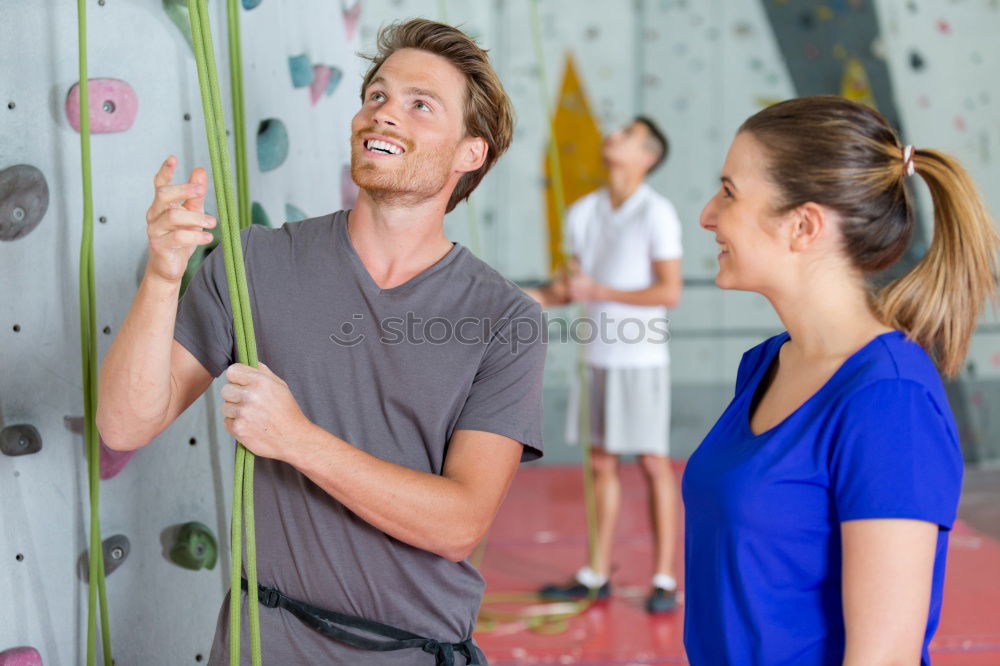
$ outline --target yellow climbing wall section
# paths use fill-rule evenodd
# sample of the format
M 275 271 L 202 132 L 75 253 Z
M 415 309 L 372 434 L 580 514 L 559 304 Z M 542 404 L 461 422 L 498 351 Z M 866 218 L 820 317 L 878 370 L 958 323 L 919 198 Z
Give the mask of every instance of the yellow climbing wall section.
M 581 79 L 571 54 L 567 53 L 565 60 L 564 74 L 552 125 L 560 156 L 560 166 L 566 207 L 606 183 L 607 177 L 601 154 L 602 138 L 601 131 L 588 103 Z M 546 179 L 546 210 L 548 229 L 548 244 L 551 270 L 555 270 L 564 260 L 563 228 L 557 206 L 549 153 L 547 146 L 543 148 L 544 171 Z

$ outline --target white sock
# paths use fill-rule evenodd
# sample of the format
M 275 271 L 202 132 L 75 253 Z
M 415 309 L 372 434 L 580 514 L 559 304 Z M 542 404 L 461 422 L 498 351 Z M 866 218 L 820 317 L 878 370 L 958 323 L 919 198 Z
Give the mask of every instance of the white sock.
M 670 591 L 676 590 L 677 584 L 673 576 L 658 573 L 653 576 L 652 582 L 653 586 Z
M 602 575 L 596 572 L 588 566 L 584 566 L 577 572 L 575 577 L 576 581 L 584 585 L 589 588 L 598 588 L 604 585 L 608 580 L 607 576 Z

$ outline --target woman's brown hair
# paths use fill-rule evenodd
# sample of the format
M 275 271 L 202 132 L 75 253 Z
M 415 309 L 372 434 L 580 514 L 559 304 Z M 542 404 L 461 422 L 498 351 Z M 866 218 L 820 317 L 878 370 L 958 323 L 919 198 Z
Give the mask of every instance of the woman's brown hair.
M 364 103 L 365 91 L 386 59 L 398 50 L 410 48 L 426 51 L 445 58 L 462 73 L 466 81 L 466 98 L 464 120 L 466 136 L 484 138 L 488 147 L 487 159 L 478 170 L 463 174 L 456 185 L 447 206 L 446 212 L 453 210 L 460 201 L 468 197 L 489 170 L 509 146 L 513 135 L 514 119 L 513 107 L 498 76 L 491 65 L 486 51 L 478 46 L 473 39 L 455 27 L 424 19 L 413 19 L 387 25 L 378 32 L 377 53 L 371 56 L 362 55 L 372 63 L 361 85 L 361 98 Z
M 809 201 L 828 207 L 839 213 L 846 252 L 858 269 L 870 275 L 894 264 L 905 252 L 916 222 L 910 193 L 905 183 L 907 175 L 904 147 L 882 115 L 868 107 L 833 95 L 796 98 L 767 107 L 745 121 L 739 130 L 748 132 L 764 146 L 769 177 L 781 192 L 776 212 L 787 212 Z M 901 330 L 928 351 L 946 376 L 956 376 L 966 355 L 970 339 L 986 300 L 994 295 L 997 281 L 997 258 L 1000 236 L 971 178 L 956 159 L 935 150 L 919 149 L 912 151 L 912 165 L 930 189 L 934 210 L 933 240 L 925 256 L 909 271 L 873 295 L 873 308 L 885 324 Z

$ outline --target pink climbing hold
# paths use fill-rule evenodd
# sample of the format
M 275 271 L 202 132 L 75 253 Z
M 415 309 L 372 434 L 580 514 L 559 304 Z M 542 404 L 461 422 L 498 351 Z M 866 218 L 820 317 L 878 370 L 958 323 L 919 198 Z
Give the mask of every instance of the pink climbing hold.
M 360 15 L 361 5 L 360 0 L 354 0 L 353 4 L 349 7 L 342 4 L 344 23 L 346 34 L 349 40 L 353 38 Z
M 323 96 L 326 87 L 331 77 L 331 68 L 325 65 L 315 65 L 313 68 L 314 75 L 312 83 L 310 85 L 310 94 L 312 106 L 315 106 L 319 98 Z
M 113 478 L 120 473 L 136 453 L 136 450 L 128 451 L 117 451 L 109 448 L 101 437 L 100 442 L 100 463 L 99 476 L 101 480 L 108 480 Z M 1 661 L 0 666 L 4 666 Z
M 43 662 L 39 653 L 35 648 L 29 647 L 17 647 L 0 652 L 0 666 L 43 666 Z
M 137 96 L 133 88 L 125 81 L 107 78 L 88 79 L 90 130 L 92 134 L 123 132 L 131 128 L 135 120 L 138 106 Z M 80 99 L 79 82 L 70 89 L 66 99 L 66 113 L 70 124 L 76 132 L 80 132 Z

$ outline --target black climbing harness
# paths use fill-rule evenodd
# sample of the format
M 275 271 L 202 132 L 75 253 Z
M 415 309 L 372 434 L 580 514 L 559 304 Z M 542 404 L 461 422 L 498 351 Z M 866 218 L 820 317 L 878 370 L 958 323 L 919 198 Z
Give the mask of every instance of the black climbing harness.
M 368 619 L 319 608 L 285 595 L 275 588 L 258 585 L 258 599 L 266 608 L 281 608 L 290 612 L 305 624 L 326 636 L 352 647 L 369 651 L 392 651 L 418 648 L 436 657 L 436 666 L 456 666 L 455 653 L 465 656 L 467 666 L 481 666 L 478 656 L 478 651 L 470 637 L 459 643 L 440 642 L 434 639 L 422 637 L 409 631 Z M 354 629 L 383 637 L 385 641 L 368 638 L 347 630 Z M 244 577 L 241 584 L 243 591 L 248 591 L 248 583 Z

